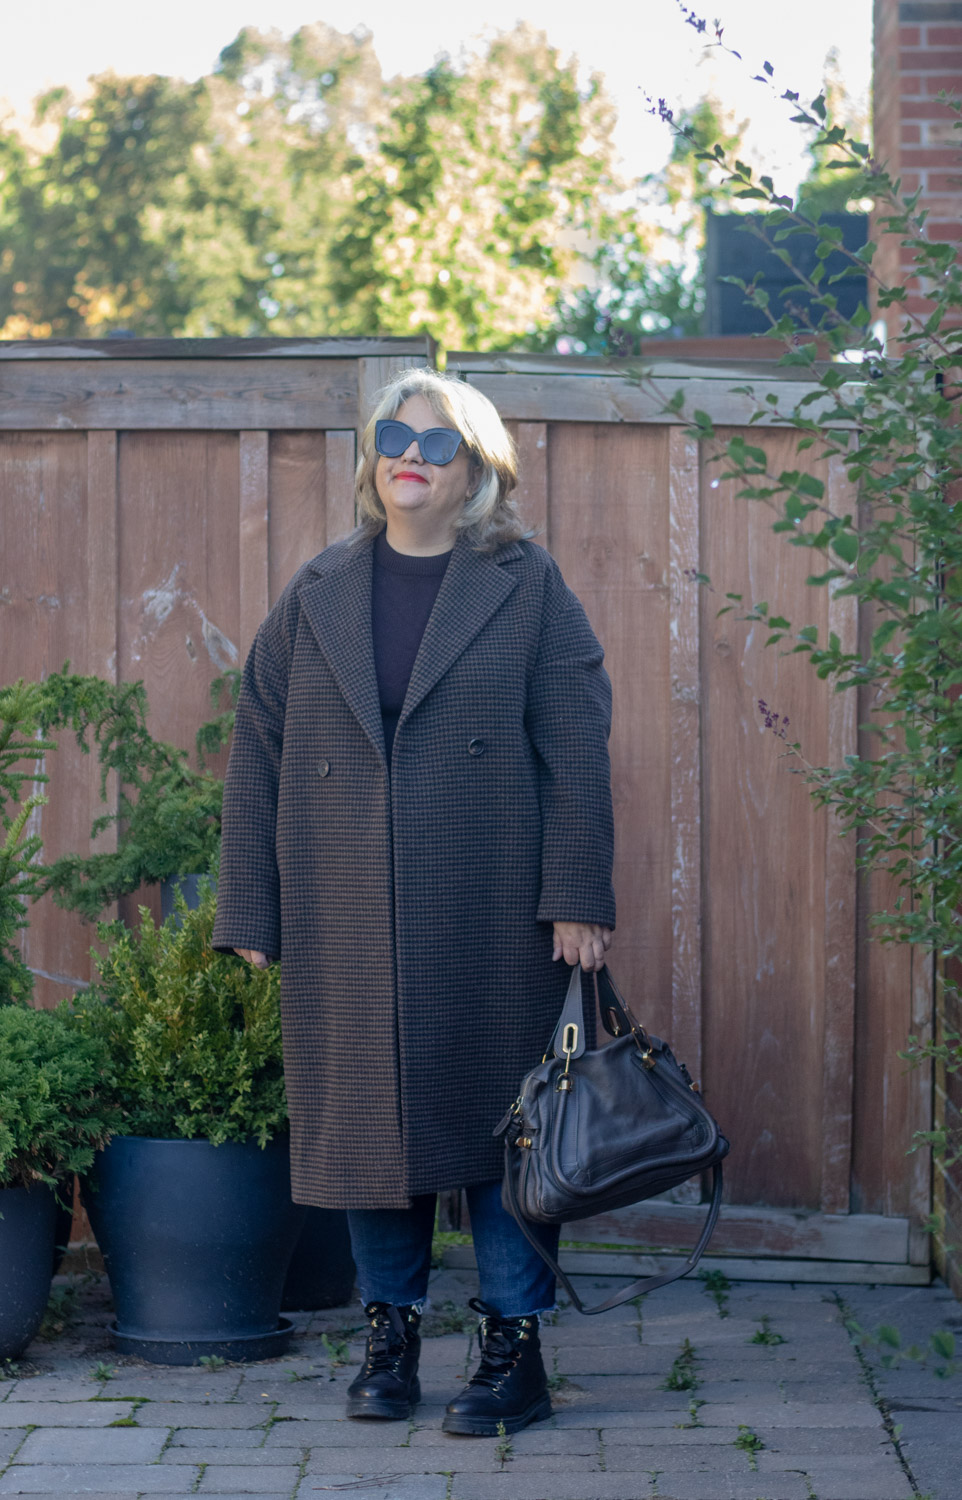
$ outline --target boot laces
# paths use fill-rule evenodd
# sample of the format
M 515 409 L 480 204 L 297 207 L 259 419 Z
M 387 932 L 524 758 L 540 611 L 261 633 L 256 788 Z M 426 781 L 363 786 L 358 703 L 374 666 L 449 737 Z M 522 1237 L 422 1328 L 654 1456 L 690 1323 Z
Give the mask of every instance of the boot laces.
M 521 1357 L 521 1343 L 530 1336 L 530 1326 L 533 1320 L 524 1318 L 502 1319 L 478 1300 L 472 1299 L 470 1305 L 482 1313 L 478 1334 L 481 1362 L 477 1371 L 470 1381 L 471 1385 L 497 1389 Z
M 367 1358 L 367 1373 L 394 1373 L 407 1344 L 408 1330 L 403 1319 L 395 1306 L 381 1303 L 372 1303 L 365 1310 L 370 1320 L 371 1330 L 368 1335 Z

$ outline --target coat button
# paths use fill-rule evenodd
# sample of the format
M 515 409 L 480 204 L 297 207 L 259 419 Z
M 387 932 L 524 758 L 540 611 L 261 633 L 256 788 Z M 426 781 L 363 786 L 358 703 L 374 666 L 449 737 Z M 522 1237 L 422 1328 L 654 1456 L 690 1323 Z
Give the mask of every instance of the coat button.
M 472 737 L 468 743 L 468 753 L 474 756 L 479 756 L 483 754 L 486 748 L 484 739 L 478 737 Z
M 317 774 L 323 778 L 328 776 L 330 772 L 330 763 L 326 760 L 322 760 L 317 763 L 316 768 Z

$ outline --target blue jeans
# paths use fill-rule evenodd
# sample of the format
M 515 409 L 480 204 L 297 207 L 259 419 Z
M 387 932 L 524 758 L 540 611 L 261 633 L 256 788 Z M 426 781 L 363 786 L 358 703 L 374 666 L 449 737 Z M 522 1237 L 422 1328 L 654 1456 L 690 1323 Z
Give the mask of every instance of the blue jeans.
M 436 1207 L 436 1194 L 415 1196 L 409 1209 L 348 1210 L 348 1220 L 362 1303 L 379 1301 L 401 1306 L 421 1302 L 427 1295 Z M 555 1278 L 501 1204 L 501 1185 L 499 1180 L 466 1188 L 482 1300 L 505 1317 L 520 1317 L 551 1309 L 555 1303 Z M 559 1226 L 536 1225 L 532 1230 L 547 1251 L 557 1259 Z

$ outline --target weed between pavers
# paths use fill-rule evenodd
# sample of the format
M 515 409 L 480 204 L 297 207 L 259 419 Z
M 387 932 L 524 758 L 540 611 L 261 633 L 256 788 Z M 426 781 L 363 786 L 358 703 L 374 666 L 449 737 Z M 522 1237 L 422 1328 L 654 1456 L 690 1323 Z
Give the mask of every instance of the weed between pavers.
M 764 1444 L 757 1434 L 745 1424 L 738 1424 L 738 1434 L 733 1444 L 737 1448 L 746 1453 L 751 1471 L 757 1471 L 758 1467 L 757 1458 L 757 1453 L 764 1448 Z
M 320 1335 L 321 1344 L 327 1354 L 329 1374 L 329 1378 L 333 1380 L 337 1369 L 345 1365 L 348 1361 L 349 1349 L 348 1341 L 343 1339 L 332 1339 L 326 1332 Z
M 729 1316 L 729 1310 L 728 1303 L 731 1290 L 731 1284 L 727 1277 L 720 1271 L 710 1271 L 702 1270 L 699 1275 L 705 1293 L 715 1302 L 719 1317 L 724 1318 Z
M 754 1345 L 774 1346 L 787 1342 L 785 1337 L 770 1327 L 771 1319 L 770 1315 L 764 1314 L 760 1316 L 760 1327 L 747 1342 Z
M 209 1373 L 216 1372 L 225 1368 L 227 1364 L 226 1358 L 216 1355 L 208 1355 L 199 1357 L 198 1364 Z
M 503 1469 L 511 1457 L 512 1443 L 511 1437 L 507 1434 L 504 1422 L 500 1420 L 497 1425 L 499 1440 L 495 1450 L 495 1455 Z
M 689 1403 L 689 1421 L 685 1423 L 677 1423 L 673 1424 L 675 1429 L 680 1430 L 686 1430 L 694 1428 L 700 1428 L 704 1426 L 700 1419 L 700 1408 L 707 1403 L 702 1399 L 694 1398 Z
M 116 1372 L 114 1368 L 103 1362 L 98 1362 L 89 1373 L 91 1379 L 101 1382 L 105 1382 L 111 1380 Z
M 685 1338 L 679 1352 L 661 1388 L 667 1391 L 684 1391 L 696 1389 L 700 1381 L 695 1368 L 696 1352 L 689 1339 Z

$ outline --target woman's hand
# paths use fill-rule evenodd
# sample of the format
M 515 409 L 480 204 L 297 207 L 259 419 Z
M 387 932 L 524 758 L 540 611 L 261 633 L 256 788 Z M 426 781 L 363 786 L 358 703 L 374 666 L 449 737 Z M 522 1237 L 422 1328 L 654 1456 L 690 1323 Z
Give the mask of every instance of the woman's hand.
M 612 930 L 599 925 L 570 922 L 554 922 L 553 926 L 554 944 L 552 957 L 555 961 L 562 957 L 572 967 L 580 961 L 582 968 L 589 973 L 604 968 L 606 952 L 612 941 Z
M 236 948 L 233 950 L 252 965 L 262 970 L 268 968 L 268 959 L 265 954 L 257 950 L 242 949 Z

